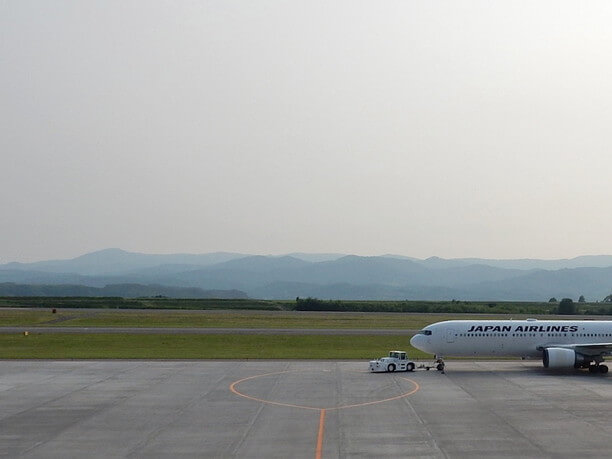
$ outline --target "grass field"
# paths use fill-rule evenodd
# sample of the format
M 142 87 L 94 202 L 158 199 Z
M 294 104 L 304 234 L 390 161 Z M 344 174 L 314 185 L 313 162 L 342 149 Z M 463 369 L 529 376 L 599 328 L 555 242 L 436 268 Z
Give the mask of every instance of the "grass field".
M 185 299 L 163 298 L 129 298 L 107 297 L 0 297 L 0 307 L 6 307 L 17 308 L 21 307 L 32 308 L 94 308 L 117 309 L 160 309 L 215 310 L 220 309 L 227 310 L 237 309 L 244 310 L 292 310 L 295 306 L 295 301 L 246 299 Z
M 215 328 L 297 328 L 366 329 L 370 328 L 383 329 L 398 328 L 416 330 L 436 321 L 459 319 L 481 319 L 524 318 L 528 316 L 521 315 L 429 314 L 393 313 L 317 313 L 249 311 L 237 311 L 233 312 L 217 311 L 144 311 L 122 310 L 109 311 L 99 310 L 60 310 L 54 315 L 49 309 L 0 309 L 0 326 L 42 326 L 83 327 L 192 327 Z M 545 319 L 552 316 L 540 316 Z
M 405 349 L 414 359 L 430 357 L 410 347 L 408 335 L 249 335 L 228 333 L 219 335 L 171 334 L 131 334 L 127 332 L 119 334 L 46 334 L 30 333 L 28 337 L 21 334 L 0 334 L 0 359 L 261 359 L 368 359 L 387 354 L 390 349 Z M 155 310 L 60 309 L 54 314 L 49 308 L 28 309 L 0 309 L 0 326 L 45 327 L 57 326 L 68 327 L 181 327 L 226 328 L 361 329 L 395 329 L 418 330 L 431 323 L 450 319 L 525 318 L 525 315 L 494 314 L 488 315 L 461 314 L 355 313 L 276 311 L 199 311 Z M 553 318 L 549 314 L 540 318 Z
M 66 334 L 32 334 L 28 336 L 12 334 L 13 335 L 0 335 L 0 359 L 370 359 L 388 354 L 388 350 L 397 349 L 407 350 L 412 358 L 430 359 L 430 356 L 414 349 L 409 344 L 407 336 L 373 335 L 240 335 L 233 334 L 221 335 L 145 335 L 111 334 L 80 335 Z

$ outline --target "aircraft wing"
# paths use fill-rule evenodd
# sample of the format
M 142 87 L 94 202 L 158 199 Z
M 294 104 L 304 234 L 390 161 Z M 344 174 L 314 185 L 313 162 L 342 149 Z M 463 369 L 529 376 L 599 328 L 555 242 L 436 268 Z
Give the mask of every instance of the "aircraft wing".
M 572 344 L 552 345 L 548 345 L 544 347 L 555 347 L 572 349 L 581 354 L 586 355 L 612 355 L 612 343 L 589 343 L 587 344 Z

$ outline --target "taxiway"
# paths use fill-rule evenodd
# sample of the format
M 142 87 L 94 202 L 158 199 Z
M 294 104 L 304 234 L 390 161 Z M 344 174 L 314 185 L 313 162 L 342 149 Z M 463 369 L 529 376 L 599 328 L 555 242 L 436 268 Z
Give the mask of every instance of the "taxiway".
M 609 457 L 612 432 L 612 377 L 581 372 L 551 373 L 542 370 L 539 362 L 504 361 L 492 362 L 448 361 L 445 375 L 435 371 L 417 371 L 413 373 L 373 374 L 366 372 L 367 362 L 307 361 L 0 361 L 0 454 L 9 457 L 154 457 L 327 458 L 350 457 Z

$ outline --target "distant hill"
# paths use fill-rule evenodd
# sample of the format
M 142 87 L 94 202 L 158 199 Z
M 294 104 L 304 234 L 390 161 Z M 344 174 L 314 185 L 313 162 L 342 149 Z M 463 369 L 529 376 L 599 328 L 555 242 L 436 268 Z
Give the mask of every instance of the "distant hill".
M 59 273 L 77 273 L 83 275 L 116 275 L 129 273 L 136 270 L 168 264 L 177 264 L 197 266 L 207 266 L 237 258 L 241 258 L 246 255 L 221 252 L 197 255 L 191 254 L 145 254 L 129 252 L 115 248 L 111 248 L 83 255 L 73 259 L 44 261 L 32 263 L 9 263 L 5 265 L 0 265 L 0 269 L 30 270 Z
M 329 253 L 316 253 L 312 254 L 306 253 L 295 253 L 291 253 L 286 255 L 288 256 L 310 262 L 314 262 L 331 261 L 341 258 L 347 254 Z
M 607 267 L 612 266 L 612 255 L 597 255 L 593 256 L 584 256 L 568 259 L 545 260 L 533 259 L 493 259 L 471 258 L 444 259 L 437 257 L 431 257 L 424 260 L 417 260 L 417 262 L 427 267 L 434 269 L 441 269 L 453 267 L 467 266 L 476 264 L 489 266 L 506 269 L 513 269 L 528 270 L 539 269 L 552 270 L 567 269 L 585 267 Z
M 10 263 L 0 266 L 0 282 L 27 285 L 34 289 L 44 286 L 50 292 L 53 286 L 87 287 L 92 294 L 108 294 L 98 290 L 123 285 L 120 296 L 144 296 L 160 294 L 167 296 L 188 295 L 192 297 L 207 297 L 209 291 L 239 291 L 235 294 L 265 299 L 288 299 L 311 296 L 326 299 L 341 299 L 504 300 L 547 301 L 550 297 L 578 299 L 581 294 L 589 301 L 601 300 L 612 292 L 612 255 L 587 256 L 564 260 L 489 260 L 476 258 L 448 259 L 433 257 L 424 260 L 396 255 L 366 257 L 336 254 L 296 254 L 280 256 L 257 256 L 223 252 L 197 255 L 184 254 L 152 255 L 127 252 L 119 249 L 106 249 L 69 260 L 56 260 L 33 263 Z M 151 293 L 143 287 L 175 289 L 167 293 Z
M 539 294 L 542 300 L 552 297 L 559 299 L 567 297 L 576 300 L 583 294 L 587 301 L 600 301 L 612 292 L 612 267 L 606 268 L 585 268 L 565 269 L 553 271 L 539 270 L 523 276 L 498 281 L 486 282 L 468 286 L 471 292 L 478 292 L 478 296 L 473 299 L 488 299 L 492 294 L 501 299 L 532 300 Z
M 125 284 L 106 285 L 100 288 L 81 285 L 30 285 L 10 283 L 0 283 L 0 296 L 38 296 L 61 297 L 75 296 L 84 297 L 119 297 L 128 298 L 161 296 L 171 298 L 204 298 L 227 299 L 237 299 L 248 298 L 245 293 L 237 290 L 204 290 L 197 288 L 186 288 L 155 285 Z

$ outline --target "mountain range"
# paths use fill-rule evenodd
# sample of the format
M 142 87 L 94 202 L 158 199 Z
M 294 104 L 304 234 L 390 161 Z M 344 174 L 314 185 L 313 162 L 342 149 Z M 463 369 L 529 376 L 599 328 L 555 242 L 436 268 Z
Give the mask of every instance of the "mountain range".
M 612 255 L 602 255 L 553 260 L 524 259 L 494 260 L 475 258 L 447 259 L 436 257 L 420 259 L 391 254 L 369 257 L 340 254 L 316 254 L 296 253 L 280 256 L 262 256 L 222 252 L 203 254 L 180 254 L 158 255 L 127 252 L 120 249 L 107 249 L 64 260 L 53 260 L 30 263 L 8 263 L 0 265 L 0 295 L 33 295 L 45 291 L 60 297 L 67 287 L 83 286 L 79 291 L 84 296 L 133 296 L 210 297 L 280 299 L 311 296 L 326 299 L 375 299 L 515 301 L 546 301 L 552 297 L 577 299 L 581 294 L 589 301 L 601 300 L 612 292 Z

